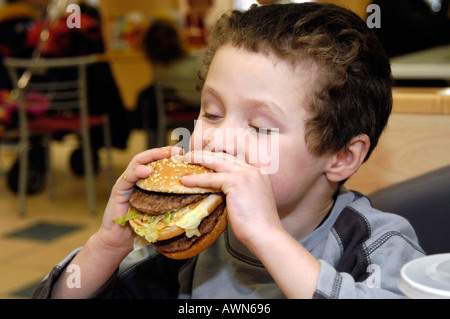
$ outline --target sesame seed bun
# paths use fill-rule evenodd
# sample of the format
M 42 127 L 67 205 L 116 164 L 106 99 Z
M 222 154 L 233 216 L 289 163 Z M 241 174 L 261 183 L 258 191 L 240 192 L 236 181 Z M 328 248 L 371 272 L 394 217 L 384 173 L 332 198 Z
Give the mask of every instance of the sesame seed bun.
M 150 163 L 146 165 L 153 167 L 153 173 L 148 178 L 139 180 L 136 184 L 139 188 L 147 191 L 167 193 L 186 194 L 200 194 L 221 192 L 217 189 L 197 187 L 186 187 L 181 182 L 181 177 L 187 175 L 209 173 L 214 172 L 200 165 L 190 164 L 185 161 L 183 155 L 177 155 Z

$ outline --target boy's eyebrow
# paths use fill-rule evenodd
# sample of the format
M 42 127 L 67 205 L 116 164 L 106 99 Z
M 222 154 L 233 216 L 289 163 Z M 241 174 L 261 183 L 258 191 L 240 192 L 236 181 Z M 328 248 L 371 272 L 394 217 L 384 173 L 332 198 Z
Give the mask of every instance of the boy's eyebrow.
M 246 102 L 251 105 L 256 106 L 263 108 L 265 112 L 269 113 L 276 117 L 280 116 L 285 115 L 285 113 L 281 107 L 276 103 L 268 100 L 259 99 L 255 99 L 251 98 L 252 99 L 247 99 Z M 211 95 L 216 99 L 222 102 L 221 95 L 218 91 L 211 87 L 206 85 L 203 89 L 203 93 Z
M 203 94 L 207 94 L 211 95 L 215 98 L 219 100 L 221 100 L 221 97 L 219 92 L 218 92 L 213 88 L 209 86 L 205 85 L 202 90 L 202 97 L 203 95 Z
M 252 99 L 248 99 L 247 102 L 252 105 L 256 106 L 259 108 L 263 108 L 265 113 L 267 113 L 275 117 L 277 117 L 285 115 L 285 113 L 280 106 L 276 103 L 272 101 L 266 100 Z

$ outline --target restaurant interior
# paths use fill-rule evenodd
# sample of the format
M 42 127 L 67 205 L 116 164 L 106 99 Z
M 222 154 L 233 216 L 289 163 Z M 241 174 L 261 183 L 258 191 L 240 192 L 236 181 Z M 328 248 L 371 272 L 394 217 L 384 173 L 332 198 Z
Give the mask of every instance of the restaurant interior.
M 98 229 L 113 183 L 123 172 L 134 155 L 146 149 L 163 145 L 187 145 L 173 129 L 179 127 L 192 128 L 199 106 L 199 94 L 195 92 L 196 64 L 216 19 L 225 11 L 233 9 L 245 10 L 257 0 L 126 0 L 52 1 L 46 0 L 0 1 L 0 54 L 3 58 L 35 55 L 61 58 L 81 68 L 77 80 L 87 84 L 87 93 L 95 91 L 94 98 L 87 97 L 88 116 L 95 115 L 86 124 L 94 126 L 81 132 L 59 132 L 28 140 L 28 154 L 21 152 L 22 133 L 31 136 L 29 131 L 21 126 L 20 105 L 11 106 L 14 90 L 25 79 L 22 72 L 17 79 L 11 78 L 11 70 L 25 68 L 5 60 L 0 81 L 0 299 L 30 298 L 34 288 L 51 269 L 73 250 L 81 246 Z M 422 212 L 419 224 L 433 218 L 448 235 L 440 239 L 445 245 L 429 252 L 450 252 L 448 233 L 450 222 L 450 9 L 448 0 L 363 1 L 359 0 L 323 0 L 351 9 L 376 30 L 390 58 L 394 81 L 392 113 L 388 125 L 371 157 L 345 185 L 349 189 L 354 189 L 379 199 L 383 192 L 406 192 L 434 205 L 424 206 L 436 212 Z M 148 30 L 158 20 L 168 21 L 177 28 L 183 50 L 193 57 L 175 80 L 156 61 L 146 40 L 150 41 Z M 171 96 L 173 90 L 160 88 L 163 81 L 179 81 L 178 86 L 189 88 L 181 103 L 178 95 L 170 99 L 160 99 L 162 93 Z M 20 171 L 20 162 L 26 157 L 29 171 Z M 81 142 L 86 131 L 90 133 L 90 146 Z M 29 66 L 39 74 L 41 66 Z M 37 97 L 43 100 L 41 104 L 49 104 L 45 97 Z M 150 106 L 148 99 L 158 100 Z M 166 53 L 161 59 L 171 59 Z M 20 21 L 12 27 L 12 21 Z M 45 30 L 50 30 L 45 39 Z M 110 127 L 108 135 L 104 129 Z

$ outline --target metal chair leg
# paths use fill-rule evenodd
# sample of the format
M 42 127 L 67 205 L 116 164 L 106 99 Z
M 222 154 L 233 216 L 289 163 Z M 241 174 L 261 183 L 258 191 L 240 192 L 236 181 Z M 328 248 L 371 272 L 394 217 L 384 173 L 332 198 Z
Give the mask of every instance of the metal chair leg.
M 112 188 L 114 184 L 113 164 L 112 155 L 112 143 L 110 127 L 109 117 L 106 115 L 103 116 L 105 124 L 103 126 L 104 146 L 106 150 L 106 166 L 107 178 L 110 188 Z
M 45 146 L 44 144 L 45 150 L 45 163 L 46 171 L 47 183 L 49 198 L 53 200 L 55 198 L 55 194 L 54 179 L 53 172 L 51 164 L 51 153 L 50 148 L 51 136 L 46 136 L 45 141 Z
M 79 74 L 80 101 L 81 107 L 80 106 L 81 126 L 82 143 L 83 153 L 83 157 L 85 173 L 86 187 L 89 210 L 93 216 L 96 212 L 96 201 L 94 184 L 93 161 L 89 128 L 88 121 L 87 91 L 86 83 L 83 81 L 86 77 L 86 65 L 83 65 L 78 68 Z
M 26 206 L 27 184 L 27 175 L 29 163 L 29 145 L 28 141 L 23 141 L 21 144 L 22 151 L 20 156 L 19 169 L 19 179 L 18 188 L 19 194 L 18 199 L 18 211 L 20 216 L 24 216 L 26 211 Z
M 92 159 L 92 150 L 90 144 L 89 137 L 87 137 L 83 134 L 82 140 L 83 156 L 85 175 L 86 187 L 88 203 L 89 211 L 93 216 L 96 212 L 96 207 L 95 192 Z
M 27 125 L 25 105 L 23 101 L 23 90 L 18 90 L 19 98 L 19 127 L 20 133 L 19 150 L 21 151 L 20 155 L 19 172 L 19 178 L 18 189 L 19 193 L 18 200 L 18 210 L 20 216 L 24 216 L 26 208 L 27 182 L 28 178 L 29 158 L 29 149 L 30 145 L 29 138 L 29 133 Z

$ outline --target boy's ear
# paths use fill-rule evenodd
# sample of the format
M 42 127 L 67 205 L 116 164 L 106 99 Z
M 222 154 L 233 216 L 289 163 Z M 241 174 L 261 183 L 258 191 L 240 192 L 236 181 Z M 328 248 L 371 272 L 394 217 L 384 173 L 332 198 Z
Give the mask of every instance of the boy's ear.
M 330 158 L 325 172 L 329 181 L 334 182 L 340 182 L 346 180 L 356 172 L 364 161 L 370 147 L 370 138 L 365 134 L 360 134 L 360 135 L 353 137 L 346 147 L 339 151 Z

